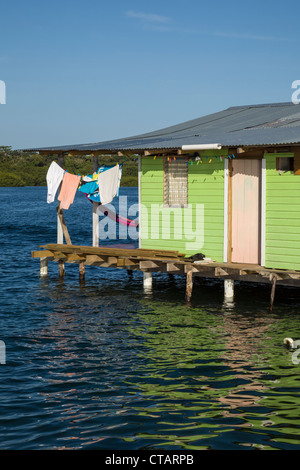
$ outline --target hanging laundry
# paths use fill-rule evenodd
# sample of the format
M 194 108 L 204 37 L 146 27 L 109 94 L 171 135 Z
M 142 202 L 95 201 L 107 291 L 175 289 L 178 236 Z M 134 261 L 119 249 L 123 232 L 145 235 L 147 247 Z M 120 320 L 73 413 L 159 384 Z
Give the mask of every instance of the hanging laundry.
M 116 166 L 108 166 L 102 165 L 97 172 L 92 175 L 87 175 L 82 178 L 81 184 L 78 190 L 86 195 L 90 201 L 101 203 L 99 191 L 99 187 L 98 180 L 99 174 L 108 171 Z M 117 197 L 119 194 L 119 190 L 122 173 L 123 164 L 121 163 L 119 166 L 119 172 L 118 191 L 116 195 Z
M 118 164 L 108 170 L 101 172 L 98 177 L 99 190 L 100 200 L 102 205 L 109 204 L 114 198 L 118 194 L 120 182 L 120 170 Z
M 82 180 L 84 182 L 90 182 L 94 179 L 93 178 L 87 175 L 83 177 Z
M 63 178 L 65 171 L 54 161 L 53 160 L 49 168 L 46 176 L 47 186 L 47 203 L 51 203 L 54 202 L 55 196 L 59 186 Z
M 69 207 L 73 202 L 81 177 L 66 172 L 64 175 L 62 185 L 58 199 L 60 201 L 60 205 L 61 209 L 68 209 Z
M 97 190 L 98 192 L 98 181 L 94 181 L 92 180 L 82 185 L 79 189 L 79 191 L 83 192 L 88 195 L 93 195 Z

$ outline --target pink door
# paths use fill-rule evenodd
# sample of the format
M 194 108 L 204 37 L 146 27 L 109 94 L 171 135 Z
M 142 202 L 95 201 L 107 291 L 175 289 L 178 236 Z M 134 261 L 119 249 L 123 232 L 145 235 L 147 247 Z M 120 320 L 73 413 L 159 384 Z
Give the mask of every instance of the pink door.
M 260 263 L 260 190 L 261 166 L 261 160 L 236 159 L 232 161 L 232 247 L 231 262 L 258 264 Z

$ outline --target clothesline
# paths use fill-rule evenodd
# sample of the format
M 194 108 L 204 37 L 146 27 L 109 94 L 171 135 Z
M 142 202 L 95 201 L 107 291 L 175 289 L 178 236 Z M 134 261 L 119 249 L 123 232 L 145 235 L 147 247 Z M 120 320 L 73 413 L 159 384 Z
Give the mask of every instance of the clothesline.
M 91 202 L 99 202 L 99 208 L 103 213 L 106 216 L 120 224 L 130 226 L 138 227 L 138 221 L 125 218 L 117 214 L 106 207 L 114 198 L 119 196 L 119 191 L 122 172 L 122 164 L 110 166 L 100 166 L 97 172 L 90 175 L 83 176 L 70 174 L 59 166 L 54 160 L 48 170 L 46 178 L 47 182 L 47 202 L 50 203 L 54 202 L 56 194 L 61 184 L 60 191 L 58 197 L 61 209 L 67 209 L 73 203 L 77 189 L 84 194 Z
M 74 200 L 77 189 L 86 194 L 89 199 L 93 201 L 98 202 L 103 205 L 108 204 L 119 194 L 119 190 L 122 173 L 122 164 L 118 164 L 111 166 L 100 166 L 97 172 L 91 175 L 84 176 L 71 174 L 62 168 L 54 161 L 50 165 L 46 176 L 47 186 L 47 202 L 50 203 L 54 202 L 55 197 L 60 185 L 61 185 L 60 191 L 58 196 L 58 200 L 62 209 L 68 209 Z

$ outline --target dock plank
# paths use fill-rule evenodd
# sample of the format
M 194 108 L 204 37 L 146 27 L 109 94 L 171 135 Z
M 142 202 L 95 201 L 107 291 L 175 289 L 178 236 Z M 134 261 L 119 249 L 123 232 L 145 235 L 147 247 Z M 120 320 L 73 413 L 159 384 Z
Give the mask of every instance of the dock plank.
M 41 245 L 40 247 L 52 252 L 70 253 L 83 254 L 105 255 L 112 256 L 137 257 L 154 258 L 170 258 L 175 259 L 179 258 L 183 260 L 184 254 L 171 250 L 159 250 L 127 249 L 108 247 L 96 247 L 76 245 L 54 244 L 49 244 L 45 245 Z
M 58 261 L 60 270 L 60 276 L 64 274 L 64 263 L 80 263 L 80 277 L 84 278 L 85 265 L 92 265 L 102 267 L 120 268 L 148 272 L 157 271 L 155 272 L 189 275 L 212 278 L 242 280 L 252 282 L 272 282 L 275 276 L 278 283 L 289 285 L 300 285 L 300 271 L 273 269 L 253 264 L 229 263 L 210 261 L 193 261 L 177 251 L 171 250 L 139 249 L 107 247 L 102 246 L 97 247 L 78 245 L 58 244 L 50 243 L 52 244 L 41 245 L 39 250 L 33 251 L 30 255 L 34 258 L 40 258 L 41 262 L 41 270 L 43 270 L 42 264 L 48 261 Z

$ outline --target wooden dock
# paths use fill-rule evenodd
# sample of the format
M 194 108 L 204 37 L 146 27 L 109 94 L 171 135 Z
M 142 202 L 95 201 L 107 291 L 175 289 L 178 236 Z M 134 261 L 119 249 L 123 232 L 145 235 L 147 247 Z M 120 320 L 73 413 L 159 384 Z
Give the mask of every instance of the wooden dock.
M 41 250 L 32 252 L 32 258 L 40 258 L 40 273 L 43 277 L 48 274 L 48 261 L 58 262 L 59 268 L 59 276 L 65 276 L 65 263 L 79 264 L 79 279 L 84 281 L 86 265 L 121 269 L 125 269 L 130 272 L 136 270 L 144 272 L 144 287 L 152 287 L 152 272 L 186 275 L 186 301 L 191 300 L 193 285 L 193 276 L 199 277 L 224 279 L 224 294 L 227 299 L 233 298 L 234 292 L 234 281 L 241 281 L 267 283 L 272 285 L 270 306 L 273 306 L 276 283 L 289 286 L 300 286 L 300 272 L 274 269 L 267 269 L 261 266 L 251 264 L 221 263 L 210 261 L 192 261 L 177 251 L 142 249 L 132 249 L 109 247 L 98 247 L 64 244 L 48 244 L 40 246 Z

